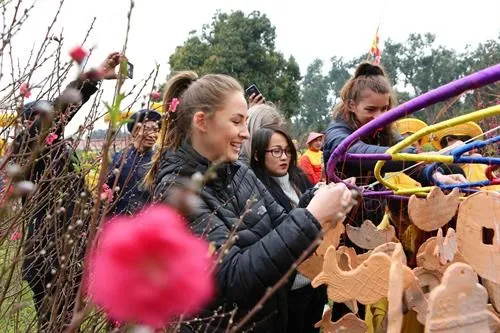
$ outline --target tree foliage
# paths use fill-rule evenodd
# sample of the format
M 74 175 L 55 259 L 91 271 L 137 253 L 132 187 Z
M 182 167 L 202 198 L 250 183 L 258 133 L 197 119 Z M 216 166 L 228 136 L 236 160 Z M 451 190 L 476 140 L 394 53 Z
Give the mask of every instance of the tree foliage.
M 204 25 L 201 34 L 191 33 L 182 46 L 178 46 L 170 58 L 171 73 L 182 70 L 193 70 L 201 75 L 209 73 L 221 73 L 230 75 L 236 78 L 246 87 L 255 83 L 266 99 L 277 103 L 285 116 L 289 118 L 298 112 L 300 101 L 299 97 L 300 89 L 299 85 L 300 71 L 298 64 L 292 56 L 287 59 L 275 49 L 275 41 L 276 37 L 275 28 L 267 16 L 256 11 L 246 15 L 240 11 L 229 13 L 216 12 L 210 24 Z

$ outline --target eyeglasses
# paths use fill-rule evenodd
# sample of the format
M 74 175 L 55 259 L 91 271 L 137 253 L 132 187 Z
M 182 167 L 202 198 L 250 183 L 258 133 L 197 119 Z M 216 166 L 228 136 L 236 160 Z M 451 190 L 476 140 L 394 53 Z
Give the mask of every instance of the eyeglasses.
M 148 127 L 150 126 L 146 126 L 143 128 L 143 132 L 146 133 L 154 133 L 159 132 L 159 128 L 158 126 Z
M 292 153 L 291 149 L 287 148 L 288 149 L 284 149 L 278 147 L 268 150 L 266 150 L 266 152 L 270 152 L 274 158 L 281 158 L 284 152 L 285 153 L 287 157 L 291 157 L 291 153 Z

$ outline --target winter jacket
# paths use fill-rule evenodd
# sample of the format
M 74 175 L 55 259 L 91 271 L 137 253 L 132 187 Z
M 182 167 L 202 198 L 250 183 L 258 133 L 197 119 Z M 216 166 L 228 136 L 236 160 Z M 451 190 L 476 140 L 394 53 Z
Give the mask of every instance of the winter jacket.
M 371 160 L 351 160 L 337 162 L 336 171 L 340 178 L 356 177 L 356 183 L 359 185 L 368 185 L 376 180 L 373 173 L 377 161 Z M 342 119 L 338 119 L 331 123 L 325 132 L 325 139 L 323 147 L 323 152 L 325 171 L 329 159 L 332 153 L 340 144 L 344 140 L 355 131 L 354 129 Z M 362 208 L 357 214 L 353 223 L 359 225 L 366 219 L 370 219 L 376 224 L 382 220 L 385 209 L 385 200 L 381 199 L 374 199 L 364 198 Z M 378 137 L 371 136 L 357 141 L 350 146 L 347 153 L 364 154 L 378 154 L 385 153 L 389 147 L 378 145 Z M 383 173 L 400 171 L 415 163 L 414 162 L 400 161 L 386 161 L 382 170 Z M 425 176 L 424 166 L 414 168 L 407 174 L 424 186 L 432 185 Z M 445 174 L 459 173 L 463 174 L 463 172 L 457 165 L 451 165 L 439 164 L 439 171 Z M 409 147 L 401 151 L 407 153 L 417 153 L 413 147 Z M 395 138 L 398 143 L 402 138 L 399 134 L 394 133 Z M 374 187 L 375 191 L 383 188 L 379 185 Z
M 227 313 L 237 307 L 236 315 L 233 321 L 237 322 L 243 316 L 261 299 L 267 289 L 275 284 L 288 270 L 294 262 L 319 234 L 321 226 L 308 210 L 299 208 L 293 209 L 288 215 L 277 203 L 249 167 L 239 162 L 220 164 L 215 170 L 217 177 L 203 186 L 200 195 L 203 204 L 196 212 L 188 216 L 191 229 L 196 235 L 202 235 L 218 249 L 226 242 L 231 231 L 243 215 L 243 220 L 236 232 L 236 241 L 230 248 L 219 265 L 215 276 L 217 293 L 215 300 L 199 317 L 210 317 L 219 306 Z M 169 152 L 163 155 L 156 181 L 154 201 L 168 201 L 169 187 L 182 184 L 184 179 L 198 172 L 205 173 L 210 166 L 210 162 L 195 151 L 187 141 L 175 152 Z M 260 332 L 287 332 L 287 288 L 281 288 L 264 305 L 245 328 L 249 331 Z M 193 324 L 189 327 L 185 326 L 182 331 L 190 332 L 202 328 L 209 332 L 226 332 L 228 316 L 203 324 Z M 245 213 L 248 203 L 251 211 Z
M 116 197 L 108 214 L 112 216 L 118 214 L 132 214 L 140 210 L 149 199 L 150 195 L 148 190 L 144 188 L 143 181 L 145 176 L 149 169 L 153 154 L 153 150 L 150 150 L 140 153 L 134 146 L 123 152 L 118 152 L 114 154 L 112 161 L 108 170 L 106 184 L 111 188 L 118 187 L 121 189 L 116 193 Z M 114 169 L 121 170 L 117 180 L 113 172 Z
M 34 283 L 40 280 L 53 278 L 49 271 L 60 266 L 56 255 L 63 245 L 62 237 L 73 217 L 76 199 L 85 188 L 84 177 L 75 177 L 79 162 L 78 158 L 71 145 L 63 139 L 64 135 L 64 126 L 70 121 L 85 102 L 98 90 L 97 82 L 76 80 L 70 83 L 67 87 L 79 90 L 83 98 L 79 105 L 67 105 L 62 97 L 58 97 L 52 103 L 56 111 L 53 123 L 57 125 L 50 131 L 56 134 L 57 138 L 52 144 L 44 146 L 38 157 L 24 178 L 36 184 L 34 192 L 28 203 L 25 199 L 22 204 L 27 204 L 29 208 L 24 210 L 27 223 L 27 242 L 24 249 L 25 257 L 23 264 L 23 278 Z M 37 142 L 42 127 L 41 120 L 37 119 L 30 126 L 16 137 L 13 147 L 13 154 L 24 153 L 18 149 L 26 149 L 27 142 Z M 74 252 L 80 259 L 83 252 L 76 254 L 81 248 L 82 244 L 76 241 L 73 248 L 79 250 Z M 47 250 L 47 245 L 56 240 L 60 240 L 54 244 L 59 250 Z M 21 159 L 17 162 L 25 165 L 26 161 Z M 85 198 L 81 198 L 81 209 L 84 204 Z M 77 234 L 74 238 L 81 239 L 81 235 Z M 47 254 L 40 254 L 43 249 Z M 78 232 L 76 227 L 72 233 Z
M 311 183 L 314 185 L 321 181 L 323 175 L 322 152 L 320 151 L 313 151 L 309 149 L 299 158 L 299 165 Z

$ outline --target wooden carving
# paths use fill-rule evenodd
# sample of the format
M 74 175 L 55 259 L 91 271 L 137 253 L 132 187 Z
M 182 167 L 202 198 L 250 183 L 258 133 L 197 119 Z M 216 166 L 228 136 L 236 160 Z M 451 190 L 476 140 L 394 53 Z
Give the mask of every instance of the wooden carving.
M 383 297 L 387 297 L 388 293 L 389 279 L 389 270 L 391 265 L 391 261 L 390 257 L 383 253 L 376 253 L 372 254 L 359 266 L 351 271 L 345 272 L 340 269 L 337 261 L 336 250 L 334 247 L 330 247 L 326 253 L 322 271 L 312 282 L 312 286 L 315 288 L 323 284 L 327 284 L 327 292 L 329 299 L 338 302 L 344 302 L 352 300 L 356 300 L 363 304 L 373 304 Z M 412 271 L 407 267 L 403 265 L 403 288 L 407 288 L 414 278 Z
M 500 313 L 498 313 L 490 303 L 487 308 L 489 312 L 489 322 L 490 332 L 499 333 L 500 333 Z
M 361 254 L 356 254 L 356 252 L 354 248 L 352 248 L 344 246 L 340 246 L 337 251 L 337 257 L 339 260 L 343 260 L 339 258 L 344 255 L 349 261 L 350 265 L 353 269 L 357 267 L 369 257 L 371 253 L 371 251 Z
M 389 275 L 388 305 L 388 326 L 387 333 L 400 333 L 401 331 L 403 320 L 402 304 L 403 296 L 403 264 L 402 262 L 404 254 L 402 246 L 398 242 L 392 254 Z
M 500 220 L 499 216 L 500 212 L 500 194 L 493 192 L 479 192 L 470 196 L 460 204 L 457 223 L 457 231 L 458 249 L 465 259 L 481 277 L 489 280 L 500 285 Z
M 345 226 L 340 222 L 333 228 L 328 229 L 324 236 L 322 241 L 316 251 L 312 254 L 298 266 L 298 272 L 311 280 L 315 278 L 321 271 L 323 265 L 324 255 L 326 253 L 326 249 L 330 246 L 338 247 L 340 240 L 341 235 L 345 232 Z
M 379 230 L 371 221 L 365 219 L 360 228 L 349 225 L 346 226 L 346 232 L 350 240 L 355 244 L 360 247 L 364 249 L 373 249 L 380 245 L 393 240 L 395 236 L 395 230 L 393 226 L 390 226 L 386 229 Z
M 429 271 L 436 271 L 442 274 L 452 262 L 464 262 L 464 259 L 460 252 L 457 251 L 456 241 L 456 235 L 453 229 L 449 228 L 446 236 L 444 239 L 440 228 L 436 237 L 432 237 L 425 241 L 420 247 L 417 253 L 417 266 L 422 267 Z
M 408 213 L 411 220 L 419 229 L 426 231 L 432 231 L 442 227 L 451 220 L 456 213 L 459 203 L 460 194 L 457 188 L 453 189 L 451 193 L 445 195 L 438 187 L 434 187 L 427 196 L 426 198 L 419 198 L 414 195 L 411 196 L 408 203 Z
M 500 313 L 500 284 L 498 284 L 486 279 L 482 279 L 483 285 L 486 287 L 490 301 L 492 305 L 498 313 L 499 311 Z
M 425 325 L 427 312 L 428 308 L 428 302 L 426 296 L 423 291 L 420 285 L 419 281 L 415 280 L 404 292 L 404 300 L 406 301 L 406 305 L 407 309 L 413 310 L 417 315 L 417 320 L 423 325 Z
M 454 263 L 448 267 L 443 276 L 442 283 L 430 293 L 429 300 L 429 308 L 426 320 L 425 331 L 427 333 L 435 332 L 444 333 L 468 332 L 483 333 L 489 332 L 489 312 L 487 309 L 487 293 L 485 288 L 478 283 L 478 278 L 471 266 L 463 263 Z
M 331 308 L 324 313 L 321 321 L 315 324 L 315 328 L 321 328 L 323 333 L 365 333 L 368 328 L 365 322 L 359 318 L 355 315 L 351 313 L 345 315 L 336 322 L 331 322 Z

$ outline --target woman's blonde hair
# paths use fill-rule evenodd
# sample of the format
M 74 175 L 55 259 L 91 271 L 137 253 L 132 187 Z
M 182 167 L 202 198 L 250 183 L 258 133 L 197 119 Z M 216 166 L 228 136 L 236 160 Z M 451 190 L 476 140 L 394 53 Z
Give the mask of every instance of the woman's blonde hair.
M 196 112 L 201 111 L 208 113 L 212 113 L 225 107 L 228 95 L 234 92 L 244 92 L 241 84 L 235 79 L 229 76 L 220 74 L 209 74 L 199 78 L 195 72 L 191 71 L 183 71 L 175 75 L 167 82 L 163 100 L 164 117 L 163 117 L 160 135 L 161 141 L 152 160 L 152 166 L 149 172 L 146 176 L 145 182 L 150 188 L 153 186 L 155 177 L 158 170 L 160 160 L 165 151 L 176 151 L 180 146 L 182 142 L 185 138 L 189 138 L 191 129 L 192 118 Z M 175 98 L 178 103 L 173 111 L 174 105 L 172 102 Z

